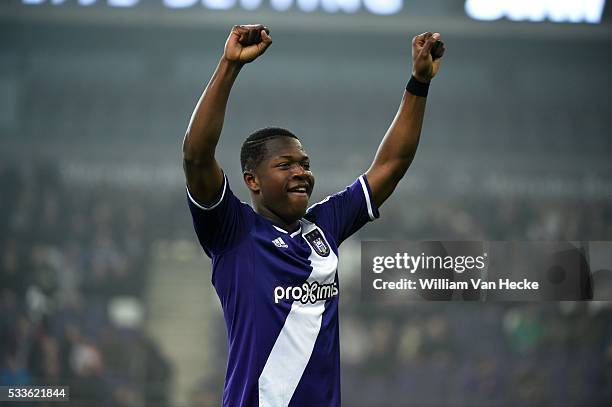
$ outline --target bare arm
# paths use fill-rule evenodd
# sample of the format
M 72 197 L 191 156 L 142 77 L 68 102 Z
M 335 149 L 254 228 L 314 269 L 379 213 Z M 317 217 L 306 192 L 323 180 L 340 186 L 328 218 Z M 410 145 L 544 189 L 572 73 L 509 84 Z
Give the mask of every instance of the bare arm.
M 397 113 L 379 147 L 373 162 L 366 174 L 372 193 L 374 204 L 379 208 L 391 194 L 409 167 L 415 155 L 419 141 L 426 104 L 426 97 L 416 96 L 407 91 L 404 94 Z M 429 83 L 438 72 L 444 50 L 443 46 L 439 49 L 438 58 L 434 60 L 431 55 L 431 48 L 440 37 L 438 33 L 424 33 L 414 38 L 412 44 L 413 70 L 412 75 L 420 82 Z
M 243 65 L 256 59 L 259 55 L 263 54 L 272 41 L 267 29 L 261 25 L 249 25 L 247 26 L 234 26 L 226 42 L 223 55 L 213 75 L 195 107 L 183 141 L 183 166 L 189 191 L 199 203 L 207 204 L 212 202 L 218 194 L 222 186 L 223 180 L 223 173 L 215 158 L 215 150 L 221 134 L 225 113 L 230 92 L 235 80 Z

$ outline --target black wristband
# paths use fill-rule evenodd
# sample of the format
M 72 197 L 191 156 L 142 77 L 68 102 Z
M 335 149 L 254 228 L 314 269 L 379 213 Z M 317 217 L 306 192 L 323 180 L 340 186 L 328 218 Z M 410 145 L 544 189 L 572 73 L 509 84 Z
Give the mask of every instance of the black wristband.
M 430 82 L 424 83 L 418 80 L 412 75 L 406 87 L 406 91 L 416 96 L 423 97 L 427 97 L 430 84 Z

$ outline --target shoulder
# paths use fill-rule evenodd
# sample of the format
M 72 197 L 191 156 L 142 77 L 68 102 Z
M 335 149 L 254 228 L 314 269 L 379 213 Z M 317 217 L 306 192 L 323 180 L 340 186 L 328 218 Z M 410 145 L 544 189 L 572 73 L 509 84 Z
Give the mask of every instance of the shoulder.
M 378 210 L 373 204 L 371 190 L 366 175 L 362 173 L 354 182 L 343 189 L 315 203 L 308 208 L 305 218 L 315 221 L 314 220 L 322 216 L 331 215 L 331 211 L 342 213 L 347 212 L 351 212 L 355 209 L 359 209 L 363 206 L 367 213 L 371 221 L 378 217 Z

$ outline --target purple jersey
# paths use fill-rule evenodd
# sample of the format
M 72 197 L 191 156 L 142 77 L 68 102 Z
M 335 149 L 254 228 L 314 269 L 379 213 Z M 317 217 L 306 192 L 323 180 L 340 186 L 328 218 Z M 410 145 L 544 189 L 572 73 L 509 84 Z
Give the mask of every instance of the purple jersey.
M 367 222 L 378 217 L 378 210 L 373 204 L 367 179 L 363 174 L 350 186 L 310 207 L 296 231 L 285 231 L 257 213 L 233 194 L 225 177 L 221 195 L 213 205 L 205 206 L 197 203 L 187 191 L 194 227 L 200 243 L 213 262 L 212 282 L 221 301 L 228 334 L 229 353 L 222 406 L 340 406 L 340 375 L 338 321 L 338 246 Z

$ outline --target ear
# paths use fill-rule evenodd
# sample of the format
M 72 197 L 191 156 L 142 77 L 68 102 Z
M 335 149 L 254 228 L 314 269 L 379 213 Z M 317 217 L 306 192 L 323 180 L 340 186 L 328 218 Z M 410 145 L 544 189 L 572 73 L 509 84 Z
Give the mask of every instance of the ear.
M 257 177 L 254 172 L 248 170 L 243 172 L 243 178 L 246 185 L 252 193 L 258 194 L 260 190 L 260 186 L 259 181 Z

